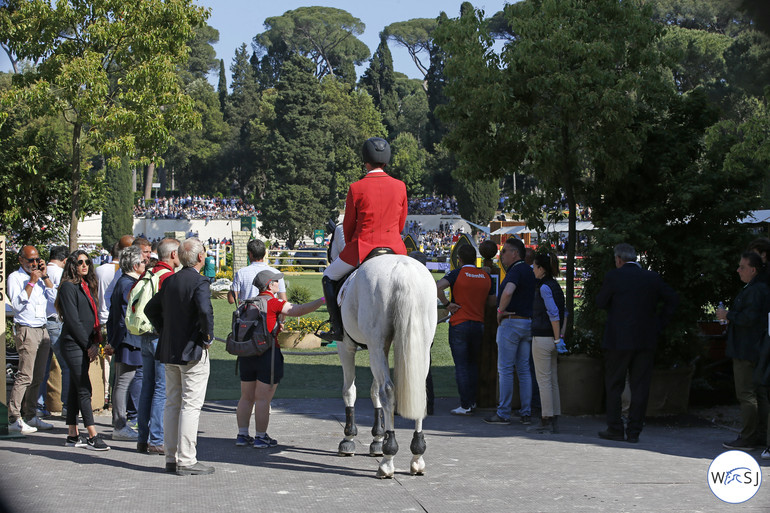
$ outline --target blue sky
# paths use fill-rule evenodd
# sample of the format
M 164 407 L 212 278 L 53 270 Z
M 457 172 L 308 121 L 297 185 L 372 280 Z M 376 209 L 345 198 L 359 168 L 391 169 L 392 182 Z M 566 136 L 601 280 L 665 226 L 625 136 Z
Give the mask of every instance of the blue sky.
M 365 32 L 358 37 L 368 46 L 371 54 L 379 43 L 379 33 L 388 25 L 394 22 L 418 18 L 436 18 L 442 10 L 450 17 L 458 17 L 461 0 L 331 0 L 314 2 L 289 0 L 268 2 L 263 0 L 199 0 L 198 4 L 211 8 L 211 16 L 208 21 L 209 25 L 219 30 L 221 40 L 215 47 L 218 58 L 224 59 L 228 72 L 236 48 L 245 42 L 250 50 L 252 38 L 265 30 L 264 23 L 265 18 L 279 15 L 302 6 L 323 6 L 343 9 L 362 21 L 366 26 Z M 390 41 L 389 46 L 393 55 L 395 70 L 413 78 L 423 78 L 406 51 Z M 470 0 L 473 5 L 484 10 L 486 15 L 490 16 L 504 7 L 506 0 Z M 426 55 L 422 62 L 427 66 L 428 60 Z M 358 70 L 360 75 L 366 67 Z
M 265 18 L 279 15 L 302 6 L 318 5 L 343 9 L 360 19 L 366 26 L 365 32 L 358 37 L 368 46 L 371 54 L 379 43 L 379 33 L 390 23 L 417 18 L 436 18 L 442 10 L 450 17 L 458 17 L 461 0 L 346 0 L 306 1 L 287 0 L 279 1 L 249 0 L 197 0 L 197 4 L 210 8 L 212 13 L 207 23 L 219 31 L 221 40 L 215 46 L 217 57 L 223 59 L 229 76 L 229 68 L 236 49 L 244 42 L 251 50 L 251 41 L 255 35 L 264 31 L 264 22 Z M 423 78 L 405 50 L 391 42 L 390 47 L 393 57 L 395 70 L 413 78 Z M 473 5 L 484 10 L 486 15 L 490 16 L 503 8 L 507 0 L 470 0 Z M 0 50 L 0 71 L 10 71 L 10 63 L 5 53 Z M 217 77 L 211 77 L 210 82 L 217 84 Z M 422 62 L 427 66 L 428 62 L 427 54 Z M 365 67 L 360 67 L 359 75 L 364 71 Z M 228 75 L 228 87 L 230 82 Z

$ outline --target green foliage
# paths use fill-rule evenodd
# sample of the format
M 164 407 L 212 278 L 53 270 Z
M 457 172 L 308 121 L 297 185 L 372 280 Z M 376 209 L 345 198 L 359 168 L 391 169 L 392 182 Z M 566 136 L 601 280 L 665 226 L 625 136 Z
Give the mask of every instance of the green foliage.
M 77 223 L 83 212 L 84 184 L 88 184 L 88 168 L 84 168 L 83 144 L 91 143 L 115 165 L 122 156 L 138 157 L 145 164 L 172 144 L 172 129 L 195 125 L 197 121 L 190 99 L 182 92 L 177 79 L 177 64 L 185 59 L 194 28 L 202 25 L 208 15 L 207 11 L 192 4 L 191 0 L 149 0 L 129 3 L 117 0 L 93 0 L 86 2 L 60 1 L 55 6 L 44 0 L 10 0 L 0 12 L 0 41 L 16 58 L 34 60 L 38 65 L 18 76 L 13 88 L 3 95 L 2 105 L 25 104 L 32 115 L 57 112 L 64 114 L 71 125 L 72 141 L 71 165 L 70 246 L 73 250 L 77 243 Z
M 111 166 L 106 170 L 106 185 L 107 192 L 105 205 L 102 215 L 101 235 L 103 247 L 110 248 L 124 235 L 133 233 L 133 207 L 131 187 L 132 172 L 127 158 L 123 158 L 119 167 Z
M 406 185 L 408 195 L 413 197 L 420 196 L 424 193 L 424 184 L 426 173 L 426 162 L 428 155 L 426 151 L 420 147 L 418 142 L 414 136 L 410 133 L 405 133 L 400 134 L 391 144 L 392 148 L 392 156 L 391 163 L 387 168 L 388 173 L 394 177 L 403 181 Z
M 436 19 L 430 18 L 417 18 L 406 21 L 392 23 L 384 28 L 382 35 L 386 40 L 392 40 L 398 45 L 406 49 L 415 64 L 423 76 L 427 75 L 428 70 L 422 62 L 419 54 L 428 53 L 431 39 L 431 35 L 437 24 Z
M 670 89 L 661 71 L 662 60 L 657 43 L 662 28 L 650 20 L 650 10 L 631 3 L 612 0 L 526 0 L 505 6 L 505 19 L 517 37 L 507 42 L 499 56 L 493 49 L 493 40 L 482 12 L 472 10 L 464 3 L 460 18 L 440 22 L 435 32 L 435 41 L 444 55 L 444 94 L 451 100 L 437 108 L 439 116 L 452 127 L 442 141 L 458 158 L 461 173 L 468 178 L 494 180 L 515 171 L 536 177 L 544 190 L 562 192 L 566 198 L 570 226 L 567 251 L 567 303 L 570 310 L 573 304 L 576 204 L 588 187 L 596 189 L 602 185 L 590 179 L 599 169 L 613 177 L 625 175 L 640 160 L 640 148 L 649 128 L 637 121 L 639 113 L 655 107 Z
M 310 59 L 314 67 L 313 74 L 319 79 L 327 75 L 341 76 L 350 75 L 352 65 L 361 65 L 369 55 L 369 51 L 365 44 L 356 37 L 364 32 L 365 24 L 346 11 L 334 8 L 313 6 L 286 11 L 282 16 L 270 17 L 265 20 L 266 31 L 254 37 L 254 42 L 264 51 L 268 51 L 272 48 L 285 46 L 289 52 Z
M 385 37 L 381 35 L 381 41 L 370 61 L 370 65 L 361 79 L 361 85 L 372 97 L 375 107 L 382 113 L 383 121 L 389 132 L 392 136 L 398 117 L 398 98 L 395 88 L 396 82 L 395 73 L 393 69 L 392 56 Z
M 300 285 L 293 285 L 288 288 L 287 295 L 289 301 L 293 304 L 302 304 L 307 303 L 311 301 L 311 296 L 310 289 L 304 286 Z
M 475 224 L 486 225 L 494 218 L 500 194 L 500 190 L 496 180 L 491 181 L 460 179 L 455 181 L 453 189 L 457 200 L 459 213 L 461 217 Z

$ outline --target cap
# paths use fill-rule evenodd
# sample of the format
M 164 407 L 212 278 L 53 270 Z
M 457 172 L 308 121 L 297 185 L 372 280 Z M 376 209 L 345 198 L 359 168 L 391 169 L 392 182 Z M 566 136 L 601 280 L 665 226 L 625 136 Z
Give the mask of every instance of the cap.
M 253 281 L 253 285 L 257 287 L 261 291 L 266 290 L 268 285 L 272 281 L 276 281 L 283 278 L 285 276 L 281 273 L 270 270 L 263 270 L 257 274 Z

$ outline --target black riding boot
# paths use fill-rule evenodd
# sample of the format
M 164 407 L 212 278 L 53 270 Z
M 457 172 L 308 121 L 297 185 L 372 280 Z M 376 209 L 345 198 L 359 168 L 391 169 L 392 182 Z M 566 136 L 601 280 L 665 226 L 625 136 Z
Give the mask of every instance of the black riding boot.
M 341 341 L 343 334 L 341 315 L 337 300 L 338 282 L 330 279 L 325 276 L 322 279 L 322 284 L 327 310 L 329 314 L 331 327 L 330 331 L 320 332 L 317 334 L 321 339 L 328 342 Z

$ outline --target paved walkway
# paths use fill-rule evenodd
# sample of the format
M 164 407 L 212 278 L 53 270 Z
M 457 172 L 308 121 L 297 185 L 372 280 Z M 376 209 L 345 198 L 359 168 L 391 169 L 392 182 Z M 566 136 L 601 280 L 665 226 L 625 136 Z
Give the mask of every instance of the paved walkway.
M 345 420 L 342 399 L 275 399 L 269 433 L 281 444 L 272 450 L 235 447 L 235 402 L 206 402 L 200 426 L 198 459 L 216 466 L 214 475 L 181 477 L 163 472 L 164 458 L 136 453 L 134 442 L 110 442 L 109 416 L 97 416 L 97 425 L 113 449 L 103 453 L 64 447 L 65 427 L 62 419 L 53 419 L 55 429 L 16 440 L 0 440 L 0 490 L 9 510 L 16 512 L 193 512 L 283 512 L 312 511 L 345 512 L 542 512 L 622 511 L 657 512 L 770 511 L 770 462 L 761 460 L 764 483 L 755 497 L 740 506 L 720 502 L 710 491 L 705 479 L 710 461 L 722 452 L 721 442 L 734 437 L 735 433 L 697 421 L 685 427 L 650 421 L 637 445 L 599 440 L 595 433 L 603 427 L 601 417 L 564 417 L 561 435 L 530 435 L 522 425 L 492 426 L 482 423 L 481 416 L 459 417 L 448 415 L 457 399 L 437 400 L 436 414 L 425 420 L 427 470 L 424 476 L 408 475 L 412 424 L 398 418 L 397 435 L 401 447 L 396 459 L 397 477 L 389 480 L 376 479 L 377 460 L 367 456 L 373 407 L 365 400 L 359 401 L 357 416 L 359 424 L 359 456 L 341 458 L 335 454 Z

